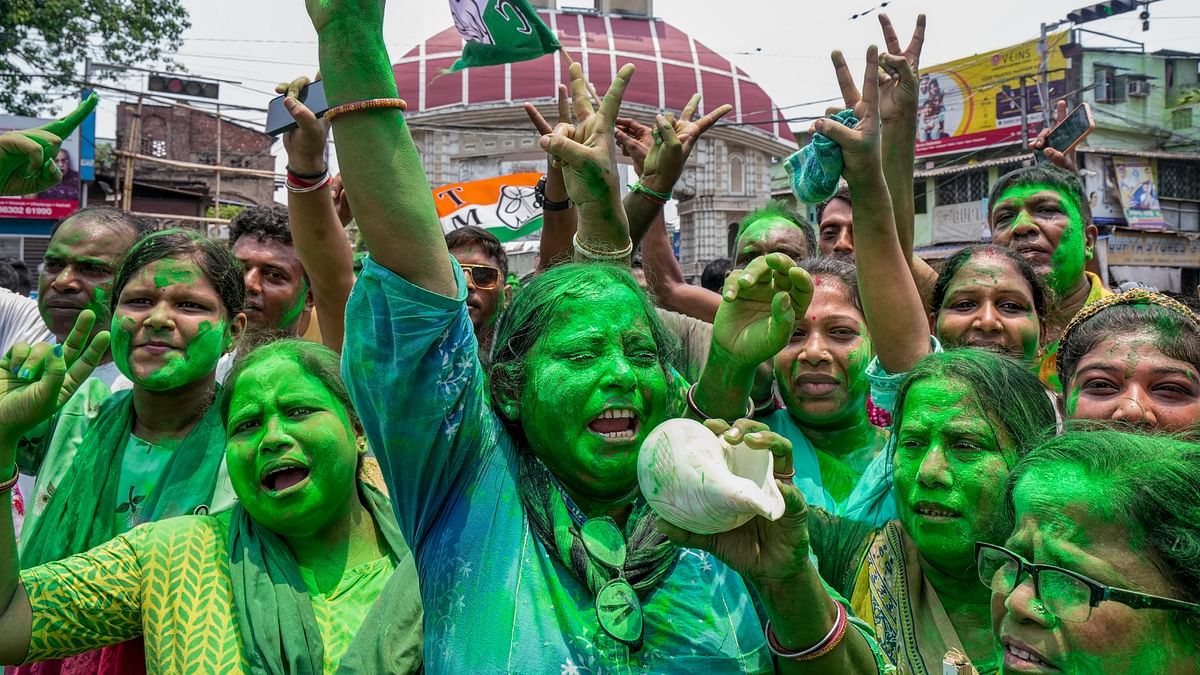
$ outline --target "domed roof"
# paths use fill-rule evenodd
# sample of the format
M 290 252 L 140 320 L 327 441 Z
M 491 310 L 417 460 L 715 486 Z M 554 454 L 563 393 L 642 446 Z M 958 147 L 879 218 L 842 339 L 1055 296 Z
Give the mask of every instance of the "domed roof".
M 735 110 L 724 118 L 721 125 L 735 125 L 766 134 L 785 143 L 795 144 L 786 121 L 767 93 L 742 70 L 683 31 L 662 20 L 584 12 L 539 10 L 541 16 L 573 59 L 583 63 L 586 75 L 601 94 L 608 88 L 621 64 L 632 63 L 638 68 L 623 100 L 654 110 L 679 110 L 695 92 L 701 92 L 703 111 L 730 102 Z M 565 60 L 556 54 L 518 63 L 445 73 L 462 53 L 463 40 L 452 26 L 438 33 L 404 55 L 393 67 L 399 91 L 408 102 L 410 114 L 493 104 L 513 105 L 526 101 L 555 99 L 557 83 L 567 81 Z

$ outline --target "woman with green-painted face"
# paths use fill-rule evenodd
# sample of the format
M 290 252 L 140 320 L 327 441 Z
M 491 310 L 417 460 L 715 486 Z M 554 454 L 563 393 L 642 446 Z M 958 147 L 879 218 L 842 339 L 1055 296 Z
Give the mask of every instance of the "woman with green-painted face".
M 7 598 L 0 613 L 0 663 L 34 662 L 76 654 L 139 637 L 145 641 L 144 664 L 148 672 L 295 673 L 404 673 L 418 670 L 421 658 L 421 616 L 416 569 L 385 496 L 370 484 L 373 462 L 364 464 L 365 450 L 357 441 L 358 422 L 338 372 L 338 355 L 315 343 L 287 339 L 260 347 L 236 362 L 218 401 L 211 404 L 227 444 L 222 448 L 238 503 L 228 513 L 196 515 L 143 524 L 85 553 L 18 572 L 10 520 L 0 517 L 0 597 Z M 64 358 L 47 345 L 34 348 L 19 365 L 30 373 L 23 381 L 6 383 L 6 396 L 0 400 L 0 417 L 21 406 L 44 410 L 67 373 Z M 12 465 L 12 444 L 0 445 L 0 465 Z M 100 666 L 98 672 L 134 672 L 129 663 Z
M 1007 509 L 1016 527 L 1003 545 L 977 544 L 978 572 L 984 586 L 991 589 L 991 622 L 1004 673 L 1150 673 L 1170 675 L 1200 674 L 1200 513 L 1195 496 L 1200 482 L 1200 455 L 1195 444 L 1166 437 L 1106 431 L 1071 432 L 1045 442 L 1022 459 L 1012 474 Z
M 1103 298 L 1081 311 L 1066 329 L 1057 353 L 1058 367 L 1064 387 L 1065 408 L 1068 416 L 1077 419 L 1111 420 L 1150 430 L 1200 433 L 1200 317 L 1189 308 L 1164 295 L 1140 289 Z
M 466 304 L 467 286 L 462 269 L 449 254 L 423 168 L 402 114 L 382 34 L 383 3 L 378 0 L 323 0 L 307 4 L 317 33 L 326 92 L 334 112 L 340 165 L 371 252 L 349 302 L 343 368 L 368 438 L 388 481 L 401 527 L 416 554 L 426 617 L 426 668 L 432 672 L 657 672 L 693 670 L 718 673 L 876 672 L 880 665 L 867 637 L 845 619 L 844 607 L 829 600 L 817 574 L 808 572 L 799 493 L 785 485 L 788 508 L 777 522 L 759 518 L 722 535 L 695 537 L 660 523 L 640 494 L 636 467 L 642 440 L 667 417 L 672 341 L 627 267 L 632 243 L 618 184 L 613 124 L 634 67 L 621 67 L 598 110 L 592 107 L 580 65 L 570 65 L 576 125 L 561 125 L 539 142 L 563 167 L 564 184 L 581 217 L 573 248 L 580 263 L 557 266 L 534 278 L 512 301 L 497 324 L 486 378 Z M 787 461 L 786 439 L 754 428 L 746 444 Z M 784 654 L 820 644 L 821 658 L 772 659 L 764 618 Z M 656 152 L 681 151 L 681 142 L 665 116 L 658 117 Z M 764 615 L 759 616 L 750 589 L 755 588 Z M 371 109 L 354 103 L 374 99 Z
M 959 349 L 927 356 L 913 368 L 898 391 L 894 444 L 889 445 L 888 470 L 884 479 L 895 493 L 896 518 L 881 527 L 816 511 L 809 519 L 812 546 L 822 577 L 849 600 L 856 615 L 874 625 L 885 652 L 902 673 L 940 674 L 945 656 L 954 649 L 966 657 L 980 674 L 994 673 L 1000 667 L 992 647 L 988 594 L 975 585 L 974 541 L 1001 543 L 1011 530 L 1002 509 L 1008 476 L 1018 459 L 1054 429 L 1055 411 L 1040 382 L 1020 363 L 984 350 Z
M 245 326 L 241 309 L 245 291 L 239 265 L 223 244 L 189 231 L 169 230 L 143 237 L 127 254 L 115 278 L 112 295 L 112 356 L 119 370 L 133 382 L 133 389 L 115 393 L 103 402 L 88 423 L 73 430 L 71 439 L 53 439 L 57 431 L 50 432 L 51 444 L 61 455 L 54 464 L 69 467 L 59 475 L 39 477 L 37 492 L 21 533 L 21 562 L 24 568 L 50 563 L 101 544 L 141 523 L 187 514 L 228 510 L 235 499 L 223 466 L 225 440 L 216 408 L 215 368 L 222 355 L 231 351 Z M 16 410 L 8 429 L 32 429 L 54 411 Z M 80 345 L 89 331 L 90 312 L 84 312 L 73 336 Z M 12 348 L 11 357 L 17 364 L 31 352 L 27 345 Z M 127 647 L 115 659 L 136 658 L 141 646 Z M 73 377 L 59 393 L 66 394 L 87 376 Z M 79 351 L 69 338 L 67 348 Z M 16 372 L 18 380 L 30 372 Z M 80 658 L 100 658 L 94 653 Z

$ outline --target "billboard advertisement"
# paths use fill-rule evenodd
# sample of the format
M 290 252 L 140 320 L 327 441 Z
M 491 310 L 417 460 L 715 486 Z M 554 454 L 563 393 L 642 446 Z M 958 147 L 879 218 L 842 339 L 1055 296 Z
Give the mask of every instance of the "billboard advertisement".
M 920 72 L 916 153 L 918 157 L 961 152 L 1020 142 L 1021 136 L 1023 94 L 1028 97 L 1029 134 L 1031 138 L 1042 128 L 1042 106 L 1037 88 L 1040 65 L 1039 40 L 1034 40 L 927 68 Z M 1066 92 L 1067 62 L 1060 49 L 1069 40 L 1067 31 L 1048 35 L 1047 65 L 1050 102 L 1062 96 Z
M 502 242 L 512 241 L 541 230 L 542 212 L 535 202 L 535 188 L 542 173 L 528 172 L 492 178 L 451 184 L 434 189 L 433 194 L 444 232 L 448 233 L 463 226 L 474 226 L 487 229 Z
M 1119 191 L 1127 225 L 1132 228 L 1142 228 L 1159 229 L 1167 227 L 1161 208 L 1149 159 L 1114 157 L 1112 161 L 1115 169 Z
M 55 160 L 64 177 L 61 183 L 39 194 L 0 198 L 0 218 L 11 218 L 59 220 L 79 209 L 81 197 L 80 154 L 80 133 L 77 129 L 62 144 Z M 0 133 L 9 131 L 43 126 L 54 120 L 20 116 L 0 115 Z

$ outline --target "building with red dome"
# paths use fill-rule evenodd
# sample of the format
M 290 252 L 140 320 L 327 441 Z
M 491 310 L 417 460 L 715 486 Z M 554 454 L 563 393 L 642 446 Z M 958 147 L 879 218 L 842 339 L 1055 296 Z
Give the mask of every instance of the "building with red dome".
M 709 260 L 729 255 L 731 225 L 769 199 L 771 164 L 795 150 L 796 144 L 783 115 L 765 92 L 745 72 L 685 32 L 652 15 L 650 0 L 598 0 L 596 9 L 555 9 L 553 0 L 533 0 L 541 16 L 601 95 L 608 88 L 620 66 L 629 62 L 638 68 L 625 94 L 621 114 L 652 124 L 658 111 L 678 111 L 696 91 L 702 94 L 702 112 L 729 102 L 735 109 L 701 139 L 676 190 L 680 232 L 680 258 L 686 275 L 697 275 Z M 567 61 L 554 55 L 515 64 L 446 72 L 462 52 L 463 41 L 452 26 L 433 36 L 404 55 L 393 67 L 399 90 L 409 103 L 407 117 L 433 186 L 529 171 L 545 171 L 545 155 L 536 145 L 538 136 L 521 107 L 524 101 L 535 103 L 552 123 L 556 114 L 557 83 L 567 81 Z

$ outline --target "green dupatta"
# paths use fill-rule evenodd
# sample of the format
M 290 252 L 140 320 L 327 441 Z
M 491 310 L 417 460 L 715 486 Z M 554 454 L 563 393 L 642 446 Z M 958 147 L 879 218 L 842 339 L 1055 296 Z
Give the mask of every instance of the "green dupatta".
M 24 535 L 20 563 L 23 569 L 63 559 L 108 541 L 116 536 L 116 512 L 123 459 L 134 422 L 133 391 L 125 390 L 113 394 L 103 402 L 97 416 L 88 428 L 73 463 L 50 499 L 43 514 Z M 212 499 L 225 449 L 225 433 L 216 405 L 211 406 L 174 451 L 160 479 L 144 504 L 140 522 L 151 522 L 175 516 L 206 512 Z
M 228 543 L 234 604 L 247 672 L 253 675 L 319 675 L 323 674 L 324 645 L 306 587 L 292 553 L 281 537 L 254 522 L 239 503 L 232 512 Z M 406 673 L 419 671 L 422 663 L 422 611 L 414 561 L 386 496 L 366 483 L 359 480 L 359 492 L 364 505 L 373 518 L 396 568 L 339 663 L 338 674 Z

